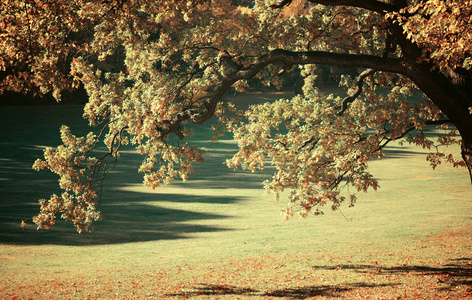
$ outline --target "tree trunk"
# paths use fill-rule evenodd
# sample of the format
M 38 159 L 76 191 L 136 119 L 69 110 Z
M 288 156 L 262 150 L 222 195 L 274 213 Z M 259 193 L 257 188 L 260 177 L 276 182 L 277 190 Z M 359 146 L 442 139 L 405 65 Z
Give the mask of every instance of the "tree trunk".
M 461 90 L 458 86 L 453 84 L 450 79 L 438 72 L 432 71 L 424 66 L 416 64 L 412 64 L 407 75 L 411 79 L 415 82 L 418 87 L 435 103 L 456 127 L 460 134 L 462 139 L 462 156 L 467 166 L 472 184 L 472 114 L 470 114 L 469 109 L 472 105 L 472 101 L 465 92 Z
M 472 183 L 472 115 L 469 110 L 472 105 L 472 76 L 469 71 L 459 68 L 449 74 L 442 74 L 438 71 L 432 69 L 432 65 L 417 62 L 421 55 L 421 50 L 413 43 L 405 37 L 402 26 L 398 23 L 392 22 L 391 27 L 392 32 L 401 48 L 406 60 L 405 66 L 406 70 L 405 75 L 409 77 L 433 102 L 447 117 L 456 127 L 462 138 L 461 154 L 466 164 L 469 171 L 469 175 Z M 393 4 L 399 7 L 404 7 L 408 4 L 403 0 L 391 0 Z
M 472 128 L 469 135 L 471 136 L 471 137 L 463 137 L 463 141 L 461 149 L 462 151 L 462 157 L 466 164 L 469 171 L 469 175 L 471 179 L 472 184 Z

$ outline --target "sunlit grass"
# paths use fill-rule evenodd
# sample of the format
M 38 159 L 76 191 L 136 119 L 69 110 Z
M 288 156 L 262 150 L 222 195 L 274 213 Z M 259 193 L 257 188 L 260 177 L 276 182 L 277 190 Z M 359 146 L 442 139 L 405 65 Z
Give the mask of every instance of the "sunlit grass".
M 421 297 L 428 299 L 447 297 L 456 298 L 470 296 L 471 227 L 472 191 L 466 170 L 443 165 L 432 171 L 425 159 L 424 150 L 414 147 L 393 145 L 384 160 L 370 162 L 370 168 L 382 187 L 377 192 L 361 193 L 355 208 L 342 207 L 341 212 L 326 211 L 325 216 L 284 221 L 278 213 L 288 200 L 282 196 L 279 202 L 263 192 L 261 182 L 270 175 L 270 169 L 254 173 L 227 169 L 223 163 L 237 148 L 227 137 L 220 143 L 209 143 L 210 132 L 198 132 L 194 139 L 207 149 L 206 160 L 188 182 L 178 182 L 152 190 L 143 187 L 141 174 L 136 173 L 142 157 L 129 150 L 123 153 L 122 159 L 104 188 L 102 209 L 107 219 L 97 224 L 93 233 L 76 234 L 71 223 L 58 222 L 57 226 L 48 231 L 37 231 L 30 220 L 24 229 L 19 226 L 22 219 L 29 218 L 37 212 L 37 199 L 57 191 L 57 178 L 45 172 L 34 172 L 30 166 L 41 153 L 41 145 L 58 145 L 59 123 L 68 121 L 73 131 L 86 132 L 78 107 L 42 108 L 4 108 L 0 113 L 3 131 L 0 135 L 0 191 L 0 298 L 10 299 L 14 297 L 39 299 L 86 298 L 166 299 L 175 297 L 245 299 L 292 299 L 316 297 L 372 298 Z M 26 113 L 29 121 L 17 122 Z

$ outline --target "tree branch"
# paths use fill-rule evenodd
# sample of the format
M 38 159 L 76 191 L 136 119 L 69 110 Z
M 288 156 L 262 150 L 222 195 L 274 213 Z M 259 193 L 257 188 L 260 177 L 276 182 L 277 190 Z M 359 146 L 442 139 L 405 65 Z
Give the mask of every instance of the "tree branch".
M 395 138 L 385 138 L 382 144 L 379 143 L 378 147 L 372 152 L 376 152 L 381 150 L 391 142 L 400 139 L 404 137 L 410 132 L 417 129 L 415 125 L 411 125 L 407 128 L 406 128 L 404 132 L 399 135 L 394 137 Z M 427 126 L 436 126 L 446 124 L 451 124 L 451 121 L 448 119 L 445 119 L 441 120 L 431 121 L 426 121 L 425 124 Z
M 263 56 L 256 62 L 247 68 L 240 71 L 235 76 L 245 76 L 239 79 L 251 79 L 246 77 L 255 71 L 259 72 L 261 69 L 269 64 L 277 62 L 282 62 L 289 65 L 319 64 L 336 66 L 340 68 L 354 67 L 365 68 L 370 68 L 379 71 L 389 72 L 402 74 L 406 74 L 407 70 L 403 60 L 394 58 L 389 58 L 370 55 L 361 55 L 340 53 L 336 53 L 320 51 L 312 51 L 296 52 L 280 49 L 276 49 Z
M 358 97 L 359 97 L 363 90 L 364 79 L 371 75 L 375 73 L 375 69 L 369 68 L 360 73 L 357 79 L 356 85 L 356 89 L 353 95 L 347 96 L 342 100 L 340 109 L 337 116 L 341 116 L 347 108 L 347 105 L 351 103 Z M 385 48 L 382 55 L 383 58 L 387 58 L 390 52 L 393 48 L 393 36 L 387 33 L 385 41 Z
M 356 89 L 353 95 L 345 97 L 341 102 L 341 106 L 339 112 L 337 113 L 339 117 L 340 116 L 345 112 L 348 106 L 348 104 L 352 103 L 362 92 L 363 91 L 363 87 L 364 79 L 369 76 L 376 72 L 375 71 L 375 70 L 370 68 L 365 70 L 357 77 L 356 88 Z
M 398 11 L 399 8 L 389 3 L 377 0 L 307 0 L 310 2 L 316 4 L 321 4 L 327 6 L 348 6 L 362 8 L 382 14 L 389 12 Z M 287 1 L 282 1 L 285 2 Z
M 282 0 L 280 1 L 279 1 L 275 4 L 269 6 L 273 9 L 283 8 L 281 7 L 287 6 L 291 4 L 292 0 Z
M 226 78 L 222 82 L 209 99 L 204 110 L 196 114 L 195 110 L 187 112 L 186 116 L 181 115 L 182 120 L 190 118 L 195 124 L 201 124 L 210 118 L 213 114 L 217 104 L 234 83 L 240 80 L 246 80 L 251 79 L 257 75 L 261 70 L 270 64 L 278 62 L 282 62 L 287 66 L 295 65 L 318 64 L 336 66 L 340 68 L 353 67 L 366 68 L 375 70 L 400 74 L 405 74 L 407 71 L 407 67 L 402 59 L 381 57 L 377 56 L 335 53 L 319 51 L 312 51 L 296 52 L 280 49 L 276 49 L 271 51 L 246 68 L 243 68 Z

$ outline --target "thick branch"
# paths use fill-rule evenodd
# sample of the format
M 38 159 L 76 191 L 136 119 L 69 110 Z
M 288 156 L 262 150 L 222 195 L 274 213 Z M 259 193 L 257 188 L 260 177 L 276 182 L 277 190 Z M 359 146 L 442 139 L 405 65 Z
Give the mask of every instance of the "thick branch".
M 462 137 L 470 136 L 472 125 L 472 117 L 468 110 L 472 102 L 462 91 L 455 86 L 442 74 L 436 71 L 431 71 L 428 66 L 420 65 L 415 65 L 409 69 L 405 75 L 415 82 L 415 83 L 451 121 L 459 131 Z
M 320 51 L 314 51 L 294 52 L 280 49 L 276 49 L 266 55 L 261 57 L 258 62 L 254 63 L 246 69 L 240 71 L 234 76 L 243 76 L 239 79 L 251 79 L 245 76 L 256 75 L 261 69 L 269 64 L 277 62 L 282 62 L 287 65 L 294 65 L 317 64 L 336 66 L 340 68 L 355 67 L 376 69 L 374 70 L 402 74 L 406 74 L 406 69 L 404 65 L 403 60 L 394 58 L 388 58 L 370 55 L 363 55 L 336 53 Z
M 275 4 L 269 6 L 273 9 L 283 8 L 281 7 L 287 6 L 291 4 L 292 0 L 282 0 L 280 1 L 279 1 Z
M 362 8 L 382 14 L 389 12 L 396 11 L 399 9 L 393 5 L 382 1 L 374 0 L 307 0 L 310 2 L 316 4 L 320 4 L 328 6 L 348 6 Z
M 241 69 L 225 79 L 216 90 L 210 98 L 204 111 L 196 115 L 180 116 L 184 119 L 191 118 L 193 122 L 199 124 L 204 122 L 210 118 L 213 114 L 217 104 L 234 83 L 240 80 L 246 80 L 251 79 L 257 75 L 261 70 L 270 64 L 278 62 L 282 62 L 286 65 L 295 65 L 318 64 L 336 66 L 340 68 L 354 67 L 374 69 L 380 71 L 403 74 L 407 71 L 403 60 L 394 58 L 389 58 L 367 55 L 344 54 L 318 51 L 293 52 L 288 50 L 276 49 L 263 56 L 257 61 L 246 68 Z

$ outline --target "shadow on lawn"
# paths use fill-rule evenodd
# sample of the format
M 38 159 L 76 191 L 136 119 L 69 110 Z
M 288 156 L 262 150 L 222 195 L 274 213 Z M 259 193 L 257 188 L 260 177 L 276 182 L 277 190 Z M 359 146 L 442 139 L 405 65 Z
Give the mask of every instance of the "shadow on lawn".
M 143 174 L 136 172 L 143 157 L 129 148 L 123 155 L 113 173 L 108 175 L 105 183 L 101 210 L 107 219 L 97 223 L 93 234 L 83 233 L 78 235 L 71 222 L 65 222 L 57 215 L 57 223 L 49 230 L 36 231 L 36 227 L 30 219 L 39 212 L 38 199 L 49 198 L 52 193 L 61 194 L 57 184 L 58 176 L 47 171 L 35 172 L 31 167 L 36 159 L 42 157 L 44 145 L 53 146 L 60 144 L 59 125 L 65 123 L 70 125 L 73 134 L 82 135 L 90 130 L 81 116 L 82 108 L 78 106 L 64 107 L 52 107 L 24 107 L 5 108 L 0 111 L 0 177 L 0 244 L 17 244 L 34 245 L 49 244 L 72 245 L 97 245 L 168 239 L 189 238 L 195 233 L 231 230 L 221 226 L 205 225 L 202 220 L 224 219 L 232 216 L 210 212 L 195 211 L 182 205 L 173 207 L 161 205 L 161 201 L 179 203 L 195 203 L 224 205 L 243 200 L 231 194 L 217 196 L 211 195 L 190 195 L 178 192 L 184 185 L 176 182 L 177 192 L 171 194 L 153 193 L 121 190 L 123 186 L 141 183 Z M 200 185 L 193 185 L 193 188 L 209 189 L 216 188 L 222 189 L 255 186 L 254 179 L 247 176 L 236 177 L 235 173 L 222 165 L 224 158 L 235 145 L 223 144 L 212 152 L 213 157 L 199 167 L 200 176 L 192 176 L 191 180 L 198 180 Z M 201 133 L 201 140 L 210 139 L 212 135 Z M 28 224 L 24 229 L 19 226 L 22 220 L 26 220 Z M 258 181 L 257 188 L 261 186 Z
M 309 297 L 323 296 L 326 297 L 340 297 L 342 293 L 343 293 L 360 288 L 373 288 L 377 287 L 394 286 L 398 284 L 372 284 L 360 282 L 358 283 L 348 284 L 344 284 L 340 286 L 332 285 L 323 285 L 317 286 L 288 289 L 283 289 L 263 294 L 266 296 L 284 298 L 303 299 Z
M 225 205 L 244 200 L 246 198 L 236 196 L 232 193 L 216 195 L 211 195 L 211 189 L 247 188 L 259 185 L 254 182 L 253 177 L 240 176 L 239 180 L 231 180 L 233 171 L 216 165 L 211 160 L 209 166 L 202 166 L 201 175 L 187 183 L 177 181 L 173 183 L 176 193 L 155 193 L 141 185 L 142 175 L 137 170 L 141 156 L 137 154 L 125 154 L 112 173 L 107 176 L 104 186 L 101 210 L 105 216 L 105 220 L 97 222 L 92 234 L 87 233 L 77 234 L 71 222 L 66 222 L 56 216 L 57 223 L 49 230 L 37 230 L 31 218 L 39 212 L 38 198 L 48 198 L 51 193 L 60 193 L 57 187 L 57 176 L 46 171 L 39 174 L 31 169 L 31 164 L 26 161 L 32 161 L 41 154 L 40 150 L 32 148 L 24 151 L 17 157 L 12 156 L 6 160 L 0 160 L 0 189 L 3 195 L 0 204 L 0 244 L 14 244 L 35 245 L 50 244 L 84 246 L 186 238 L 191 238 L 195 233 L 224 231 L 233 229 L 219 226 L 205 225 L 200 221 L 230 218 L 230 214 L 226 215 L 210 212 L 193 211 L 191 205 L 187 208 L 181 204 L 195 204 Z M 208 193 L 197 195 L 179 192 L 179 188 L 183 190 L 190 185 L 193 188 L 208 189 Z M 136 191 L 123 189 L 131 184 L 138 186 Z M 29 225 L 20 229 L 21 220 L 27 219 Z M 176 204 L 175 208 L 170 208 L 168 202 Z M 164 207 L 163 202 L 167 202 Z
M 360 282 L 362 283 L 346 284 L 340 286 L 330 285 L 308 286 L 310 287 L 291 288 L 281 289 L 268 292 L 264 292 L 248 288 L 241 288 L 228 285 L 221 285 L 205 284 L 200 286 L 189 292 L 185 292 L 178 294 L 169 294 L 166 296 L 182 297 L 209 296 L 214 296 L 233 295 L 249 297 L 254 296 L 262 296 L 275 298 L 296 299 L 304 299 L 304 298 L 321 296 L 328 297 L 339 297 L 343 293 L 359 288 L 370 288 L 390 286 L 394 286 L 398 284 L 370 284 Z
M 383 279 L 387 274 L 404 275 L 415 275 L 421 277 L 432 277 L 436 278 L 438 283 L 435 287 L 438 291 L 453 291 L 460 286 L 465 286 L 472 290 L 472 258 L 461 258 L 457 259 L 451 259 L 450 262 L 438 267 L 413 265 L 414 266 L 403 266 L 387 267 L 379 265 L 355 264 L 342 264 L 330 266 L 313 266 L 314 270 L 329 271 L 349 270 L 354 273 L 367 273 L 372 276 L 372 281 L 376 281 L 375 277 L 380 275 Z M 381 283 L 356 282 L 336 285 L 317 285 L 293 288 L 287 288 L 270 291 L 262 291 L 250 288 L 244 288 L 230 285 L 212 284 L 202 284 L 191 288 L 191 291 L 186 291 L 176 294 L 169 294 L 165 296 L 187 297 L 206 296 L 217 296 L 232 295 L 244 297 L 261 296 L 266 296 L 274 298 L 297 299 L 302 299 L 320 296 L 333 298 L 340 297 L 345 293 L 360 289 L 388 288 L 400 286 L 401 282 Z
M 410 266 L 400 266 L 388 267 L 376 265 L 350 264 L 345 264 L 330 266 L 313 266 L 314 269 L 319 270 L 338 270 L 342 269 L 347 270 L 352 270 L 353 272 L 375 274 L 381 275 L 390 274 L 411 274 L 419 276 L 435 276 L 441 285 L 437 290 L 451 290 L 458 286 L 469 286 L 472 290 L 472 258 L 458 258 L 456 259 L 450 259 L 450 262 L 443 265 L 435 267 L 431 266 L 414 265 Z
M 400 159 L 405 158 L 409 156 L 415 156 L 422 155 L 426 157 L 426 156 L 428 152 L 424 151 L 425 152 L 417 151 L 407 150 L 403 148 L 399 147 L 392 146 L 386 150 L 385 153 L 385 157 L 382 158 L 382 160 L 389 159 Z
M 72 223 L 60 220 L 49 230 L 36 230 L 36 226 L 29 221 L 29 225 L 20 229 L 18 221 L 19 212 L 31 211 L 33 216 L 37 211 L 37 205 L 7 207 L 3 206 L 4 210 L 0 216 L 0 224 L 2 228 L 0 232 L 0 243 L 33 245 L 48 244 L 71 245 L 79 246 L 137 242 L 170 239 L 191 238 L 194 233 L 223 231 L 232 229 L 193 223 L 201 220 L 222 219 L 230 217 L 224 215 L 208 213 L 195 212 L 188 210 L 166 208 L 158 205 L 149 205 L 137 202 L 120 200 L 108 203 L 103 208 L 106 219 L 97 223 L 92 234 L 86 232 L 79 235 L 75 230 Z M 138 194 L 120 192 L 120 198 L 129 197 L 143 202 L 159 200 L 154 197 Z M 230 203 L 237 200 L 235 198 L 223 197 L 213 197 L 212 202 Z M 187 195 L 172 195 L 181 199 L 186 199 Z M 190 201 L 199 201 L 194 195 Z M 204 197 L 206 201 L 212 197 Z
M 96 223 L 93 234 L 83 233 L 79 235 L 75 230 L 72 223 L 63 221 L 57 215 L 57 223 L 49 230 L 37 230 L 31 219 L 35 215 L 39 212 L 38 198 L 48 198 L 53 193 L 61 194 L 57 186 L 57 176 L 49 172 L 45 171 L 39 173 L 32 170 L 31 166 L 35 159 L 41 156 L 42 152 L 41 148 L 30 146 L 26 143 L 0 141 L 0 149 L 2 153 L 0 160 L 0 244 L 13 244 L 36 245 L 47 244 L 70 245 L 97 245 L 183 238 L 189 238 L 193 234 L 201 232 L 214 232 L 230 229 L 217 226 L 202 225 L 202 220 L 223 219 L 231 216 L 208 212 L 200 212 L 180 207 L 172 208 L 162 206 L 159 202 L 229 204 L 241 200 L 237 196 L 227 195 L 214 196 L 210 195 L 187 195 L 178 193 L 166 194 L 155 194 L 120 190 L 123 185 L 142 182 L 142 175 L 137 172 L 139 155 L 129 155 L 120 162 L 114 174 L 110 174 L 106 180 L 101 209 L 107 219 Z M 25 228 L 20 228 L 20 222 L 25 219 L 28 224 Z

